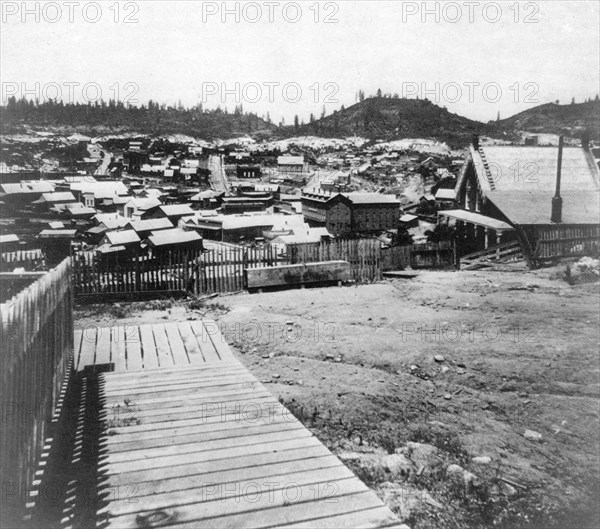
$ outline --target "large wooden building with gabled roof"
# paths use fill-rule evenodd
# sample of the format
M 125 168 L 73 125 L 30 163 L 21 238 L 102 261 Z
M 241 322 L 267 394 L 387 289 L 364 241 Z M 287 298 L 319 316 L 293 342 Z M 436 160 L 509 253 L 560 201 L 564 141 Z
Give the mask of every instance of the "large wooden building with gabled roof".
M 558 147 L 516 146 L 482 146 L 476 137 L 467 157 L 455 189 L 458 209 L 438 212 L 440 218 L 456 224 L 459 252 L 463 255 L 487 248 L 492 245 L 513 240 L 518 241 L 530 265 L 542 260 L 568 256 L 597 255 L 599 250 L 600 226 L 600 169 L 587 141 L 580 147 L 563 147 L 562 138 Z

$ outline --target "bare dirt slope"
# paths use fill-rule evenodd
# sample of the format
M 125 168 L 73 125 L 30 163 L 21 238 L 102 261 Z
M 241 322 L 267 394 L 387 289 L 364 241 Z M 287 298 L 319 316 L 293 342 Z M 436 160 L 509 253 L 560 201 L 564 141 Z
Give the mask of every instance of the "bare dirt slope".
M 373 285 L 226 296 L 204 302 L 189 301 L 86 307 L 79 312 L 78 326 L 114 324 L 115 320 L 134 323 L 206 317 L 215 319 L 242 362 L 401 516 L 413 528 L 448 527 L 571 527 L 581 529 L 598 526 L 600 386 L 598 284 L 570 286 L 559 278 L 559 269 L 520 273 L 483 272 L 423 273 L 414 280 L 394 280 Z

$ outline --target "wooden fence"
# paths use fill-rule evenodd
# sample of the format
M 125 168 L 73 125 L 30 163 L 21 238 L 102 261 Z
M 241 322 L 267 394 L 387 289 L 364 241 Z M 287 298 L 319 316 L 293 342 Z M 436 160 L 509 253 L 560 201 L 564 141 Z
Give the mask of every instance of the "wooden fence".
M 349 261 L 352 279 L 360 283 L 366 283 L 380 280 L 383 271 L 404 269 L 409 266 L 416 268 L 445 268 L 453 266 L 454 252 L 452 243 L 439 243 L 383 249 L 377 239 L 352 239 L 326 242 L 288 245 L 286 252 L 280 253 L 272 246 L 249 248 L 230 245 L 215 245 L 208 251 L 185 249 L 160 252 L 104 256 L 94 252 L 78 253 L 73 258 L 73 274 L 76 298 L 81 301 L 103 298 L 140 297 L 144 294 L 154 295 L 159 294 L 172 295 L 189 293 L 199 295 L 242 291 L 247 288 L 244 270 L 280 265 L 334 261 Z
M 81 300 L 102 297 L 120 297 L 127 295 L 134 297 L 148 293 L 170 295 L 188 293 L 200 295 L 205 294 L 235 292 L 245 289 L 244 269 L 271 266 L 287 263 L 286 256 L 280 256 L 274 247 L 254 248 L 245 248 L 222 245 L 210 250 L 187 249 L 164 251 L 147 254 L 137 253 L 120 256 L 103 257 L 99 254 L 90 252 L 76 254 L 73 259 L 74 267 L 73 274 L 76 297 Z
M 61 392 L 61 387 L 68 373 L 73 347 L 72 287 L 70 260 L 67 259 L 0 306 L 2 335 L 2 352 L 1 356 L 2 374 L 2 426 L 0 436 L 0 449 L 2 456 L 2 484 L 3 488 L 2 509 L 2 525 L 8 527 L 21 527 L 19 521 L 24 513 L 24 492 L 32 487 L 36 468 Z
M 349 240 L 335 240 L 330 242 L 310 243 L 291 245 L 287 246 L 287 255 L 289 264 L 320 262 L 341 260 L 350 262 L 351 275 L 354 280 L 362 283 L 376 281 L 381 279 L 382 263 L 381 243 L 375 239 L 351 239 Z
M 411 266 L 416 269 L 427 268 L 440 269 L 453 268 L 455 263 L 455 247 L 453 241 L 443 241 L 436 243 L 430 243 L 413 245 L 411 249 Z
M 565 225 L 534 227 L 524 227 L 530 240 L 535 241 L 534 259 L 550 259 L 562 257 L 573 257 L 586 256 L 597 257 L 600 252 L 600 226 L 596 225 Z

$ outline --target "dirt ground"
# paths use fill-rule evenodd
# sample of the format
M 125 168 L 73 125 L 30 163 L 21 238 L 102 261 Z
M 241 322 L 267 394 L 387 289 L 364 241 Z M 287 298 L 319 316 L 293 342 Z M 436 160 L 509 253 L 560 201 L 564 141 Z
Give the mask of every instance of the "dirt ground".
M 77 326 L 156 322 L 200 318 L 214 319 L 239 358 L 293 413 L 389 504 L 412 529 L 486 527 L 585 528 L 599 526 L 600 421 L 599 283 L 570 286 L 561 277 L 565 267 L 526 272 L 424 272 L 414 279 L 394 279 L 371 285 L 324 288 L 223 296 L 205 301 L 187 300 L 80 307 L 77 313 Z M 404 455 L 431 448 L 435 457 L 404 459 Z

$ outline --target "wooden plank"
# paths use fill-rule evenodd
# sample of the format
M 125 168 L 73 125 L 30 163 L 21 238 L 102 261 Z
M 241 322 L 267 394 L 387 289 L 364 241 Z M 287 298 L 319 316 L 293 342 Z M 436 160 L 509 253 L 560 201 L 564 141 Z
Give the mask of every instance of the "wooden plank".
M 108 327 L 98 327 L 98 332 L 96 348 L 95 365 L 103 365 L 111 363 L 111 329 Z
M 225 341 L 222 334 L 219 331 L 217 323 L 213 321 L 203 321 L 202 324 L 203 331 L 200 331 L 200 334 L 203 338 L 207 346 L 207 350 L 215 351 L 219 360 L 224 361 L 230 361 L 235 358 L 231 350 Z M 199 328 L 201 327 L 192 325 L 197 337 Z M 209 348 L 209 342 L 213 347 Z M 210 356 L 211 360 L 214 357 Z M 208 358 L 207 354 L 204 356 Z M 192 322 L 197 324 L 198 322 Z
M 188 321 L 184 322 L 179 322 L 178 327 L 182 339 L 189 359 L 191 364 L 201 364 L 205 362 L 205 360 L 198 342 Z
M 163 436 L 150 439 L 141 438 L 122 443 L 109 445 L 111 455 L 125 453 L 125 458 L 140 451 L 178 446 L 183 447 L 190 444 L 202 444 L 212 441 L 246 437 L 288 431 L 303 429 L 303 425 L 291 425 L 282 420 L 277 421 L 271 421 L 267 418 L 261 419 L 261 423 L 257 425 L 255 420 L 244 420 L 242 416 L 237 416 L 234 422 L 226 423 L 237 427 L 207 432 L 201 429 L 194 433 L 186 433 L 182 435 L 171 435 L 171 431 L 166 432 Z
M 206 472 L 160 480 L 141 482 L 137 488 L 135 498 L 139 501 L 144 497 L 158 495 L 181 490 L 196 489 L 208 484 L 223 484 L 246 480 L 272 477 L 278 479 L 293 473 L 328 469 L 341 466 L 339 461 L 335 456 L 331 455 L 294 460 L 276 461 L 258 466 L 250 466 L 221 471 Z M 121 512 L 137 512 L 137 506 L 132 506 Z
M 106 381 L 106 388 L 116 389 L 125 389 L 134 387 L 138 389 L 146 387 L 157 387 L 167 385 L 172 385 L 195 382 L 199 383 L 227 379 L 238 376 L 245 381 L 256 379 L 241 367 L 236 366 L 235 368 L 230 368 L 220 371 L 205 372 L 190 369 L 181 373 L 173 374 L 163 377 L 158 377 L 144 378 L 136 376 L 128 380 L 113 381 L 113 380 Z
M 239 428 L 239 422 L 238 418 L 229 416 L 222 418 L 218 417 L 215 421 L 215 415 L 206 414 L 194 420 L 179 421 L 171 424 L 162 423 L 158 424 L 156 428 L 132 431 L 127 427 L 123 427 L 114 435 L 109 435 L 105 440 L 107 446 L 114 446 L 135 441 L 150 441 L 154 439 L 161 439 L 168 436 L 173 437 L 191 435 L 202 432 L 205 435 L 210 435 L 214 432 L 222 432 Z M 269 416 L 265 416 L 249 421 L 250 425 L 274 424 L 284 422 L 288 422 L 293 423 L 293 417 L 277 414 L 273 417 Z
M 295 448 L 307 448 L 313 446 L 320 445 L 320 442 L 314 437 L 306 438 L 294 438 L 285 440 L 275 441 L 269 444 L 262 443 L 238 446 L 207 451 L 200 450 L 194 453 L 171 455 L 152 459 L 152 465 L 144 466 L 143 461 L 137 461 L 130 464 L 120 464 L 114 467 L 107 466 L 104 469 L 107 475 L 118 475 L 118 474 L 148 471 L 152 469 L 165 469 L 163 474 L 166 475 L 166 469 L 174 466 L 183 465 L 226 458 L 246 457 L 250 455 L 274 452 Z
M 319 507 L 317 512 L 312 514 L 303 506 L 296 507 L 289 514 L 289 519 L 294 521 L 281 526 L 287 529 L 315 529 L 328 528 L 369 529 L 382 528 L 411 529 L 406 525 L 400 524 L 389 508 L 382 505 L 376 506 L 377 501 L 373 501 L 374 494 L 370 491 L 347 496 L 331 498 L 335 501 L 336 507 L 330 507 L 333 502 L 324 502 L 323 508 Z M 303 510 L 298 511 L 298 507 Z M 320 516 L 315 518 L 315 514 Z
M 312 459 L 330 456 L 330 452 L 321 444 L 317 442 L 310 446 L 300 447 L 296 443 L 285 446 L 280 443 L 279 450 L 263 452 L 232 457 L 218 458 L 188 461 L 182 464 L 172 466 L 167 468 L 151 469 L 116 475 L 110 477 L 105 486 L 111 488 L 121 483 L 137 483 L 175 479 L 201 474 L 222 472 L 230 470 L 239 470 L 247 468 L 266 466 L 282 462 L 301 461 L 305 459 Z
M 111 339 L 111 362 L 113 363 L 115 371 L 127 371 L 126 355 L 125 348 L 126 348 L 125 341 L 125 326 L 115 326 L 110 329 Z
M 175 366 L 170 347 L 165 331 L 164 326 L 159 324 L 154 324 L 152 326 L 160 367 L 170 367 Z
M 254 397 L 245 401 L 235 400 L 228 402 L 219 402 L 215 404 L 199 404 L 192 402 L 188 405 L 160 408 L 141 406 L 137 400 L 132 400 L 136 407 L 138 417 L 146 423 L 151 422 L 173 422 L 197 416 L 208 418 L 216 414 L 224 421 L 230 416 L 243 418 L 248 422 L 256 417 L 274 415 L 279 412 L 271 395 L 264 392 L 263 395 Z
M 195 366 L 173 366 L 168 368 L 146 369 L 135 376 L 136 383 L 146 380 L 153 380 L 157 378 L 176 380 L 190 376 L 194 376 L 202 374 L 205 376 L 211 376 L 211 374 L 236 373 L 241 369 L 244 373 L 250 374 L 237 360 L 233 359 L 229 362 L 206 363 Z M 111 373 L 112 376 L 105 383 L 115 385 L 121 384 L 130 385 L 132 377 L 124 373 Z
M 238 376 L 233 376 L 227 378 L 204 383 L 200 386 L 195 381 L 167 384 L 162 386 L 139 388 L 135 386 L 117 389 L 111 392 L 111 396 L 131 396 L 145 394 L 152 394 L 156 396 L 163 394 L 167 395 L 178 390 L 193 389 L 197 389 L 199 393 L 209 393 L 207 390 L 218 391 L 218 388 L 230 388 L 238 386 L 240 390 L 255 386 L 256 381 L 250 379 L 240 384 Z
M 208 331 L 202 321 L 191 321 L 190 324 L 202 352 L 204 358 L 207 363 L 212 362 L 218 362 L 222 359 L 219 356 L 209 333 L 220 335 L 217 324 L 213 322 L 210 323 Z
M 141 437 L 151 435 L 147 433 L 152 431 L 152 435 L 161 433 L 166 435 L 172 429 L 204 425 L 207 431 L 209 430 L 214 431 L 220 428 L 227 429 L 233 423 L 240 422 L 240 416 L 233 413 L 221 416 L 212 414 L 212 408 L 206 410 L 198 409 L 174 420 L 170 420 L 172 417 L 163 416 L 146 418 L 142 417 L 137 424 L 120 425 L 116 424 L 111 425 L 111 436 L 135 435 L 139 434 Z M 253 416 L 249 415 L 249 422 L 253 422 L 255 417 L 259 420 L 265 419 L 269 420 L 270 414 L 266 411 L 261 414 L 257 414 Z M 137 409 L 135 401 L 131 401 L 132 411 L 136 411 Z M 114 406 L 121 405 L 126 399 L 113 404 Z
M 315 503 L 308 498 L 314 497 L 316 489 L 314 479 L 318 479 L 318 472 L 302 478 L 294 474 L 294 481 L 288 482 L 292 484 L 289 489 L 275 489 L 272 495 L 267 493 L 257 496 L 256 489 L 246 484 L 248 492 L 247 497 L 231 494 L 227 497 L 224 490 L 205 489 L 193 491 L 196 498 L 208 498 L 216 493 L 216 500 L 179 505 L 185 501 L 185 495 L 169 494 L 164 500 L 162 496 L 153 497 L 152 501 L 162 505 L 171 500 L 171 512 L 175 511 L 177 516 L 177 527 L 189 527 L 208 526 L 212 529 L 223 527 L 277 527 L 288 522 L 287 511 L 294 502 L 288 498 L 299 497 L 302 504 L 310 502 L 309 506 L 303 505 L 304 509 L 315 514 Z M 139 520 L 144 518 L 139 513 L 150 513 L 156 510 L 151 503 L 145 505 L 138 502 L 137 506 L 146 510 L 111 518 L 107 527 L 112 528 L 126 529 L 139 527 Z M 355 478 L 337 479 L 338 489 L 344 495 L 364 492 L 365 486 Z M 263 491 L 268 491 L 269 484 L 261 483 Z M 331 505 L 336 506 L 340 503 L 332 501 Z M 252 500 L 248 501 L 249 494 L 253 494 Z
M 269 475 L 265 477 L 254 476 L 255 472 L 245 472 L 245 477 L 235 479 L 235 473 L 228 473 L 222 478 L 216 475 L 210 475 L 217 481 L 211 481 L 210 478 L 188 479 L 187 482 L 196 483 L 196 487 L 171 491 L 160 492 L 160 483 L 140 484 L 135 496 L 136 502 L 114 502 L 107 511 L 113 516 L 124 516 L 128 514 L 193 504 L 210 508 L 205 515 L 209 519 L 214 504 L 232 500 L 236 503 L 246 504 L 242 512 L 252 510 L 252 504 L 259 491 L 265 492 L 270 491 L 283 493 L 268 495 L 276 502 L 275 497 L 279 495 L 283 497 L 288 497 L 286 488 L 290 487 L 322 482 L 325 474 L 329 475 L 332 484 L 350 479 L 356 480 L 348 469 L 339 464 L 323 468 L 317 466 L 303 471 L 297 470 L 282 474 Z M 314 496 L 318 499 L 316 489 Z M 279 505 L 285 504 L 283 499 Z M 290 492 L 289 497 L 294 498 Z
M 160 398 L 148 398 L 150 399 L 136 397 L 135 403 L 142 409 L 146 407 L 153 409 L 162 409 L 170 407 L 187 406 L 185 405 L 209 406 L 213 404 L 224 403 L 232 401 L 251 401 L 254 396 L 261 398 L 264 396 L 269 396 L 274 400 L 271 394 L 257 385 L 255 387 L 241 391 L 237 388 L 232 388 L 226 392 L 221 392 L 206 396 L 196 395 L 191 392 L 178 392 L 175 394 Z M 115 397 L 105 399 L 106 405 L 111 405 Z
M 144 369 L 154 369 L 159 368 L 159 365 L 156 347 L 154 340 L 154 336 L 150 325 L 142 325 L 139 329 L 143 358 L 143 365 Z
M 141 347 L 140 327 L 134 326 L 127 329 L 125 340 L 127 363 L 127 367 L 128 371 L 139 371 L 143 369 L 143 363 Z
M 124 454 L 118 453 L 108 453 L 105 461 L 111 471 L 118 470 L 122 464 L 130 470 L 137 465 L 139 469 L 153 467 L 154 463 L 159 462 L 169 456 L 192 454 L 209 451 L 222 450 L 227 448 L 244 447 L 258 444 L 262 445 L 289 440 L 303 440 L 314 436 L 308 429 L 298 427 L 275 432 L 260 433 L 254 435 L 223 439 L 201 443 L 191 443 L 165 447 L 135 450 Z
M 88 327 L 83 331 L 82 336 L 81 351 L 80 351 L 78 371 L 81 371 L 88 366 L 94 366 L 94 357 L 96 349 L 96 342 L 98 335 L 96 327 Z
M 183 340 L 182 340 L 177 323 L 172 322 L 164 324 L 164 326 L 171 350 L 175 366 L 184 365 L 188 365 L 191 364 L 187 355 Z

